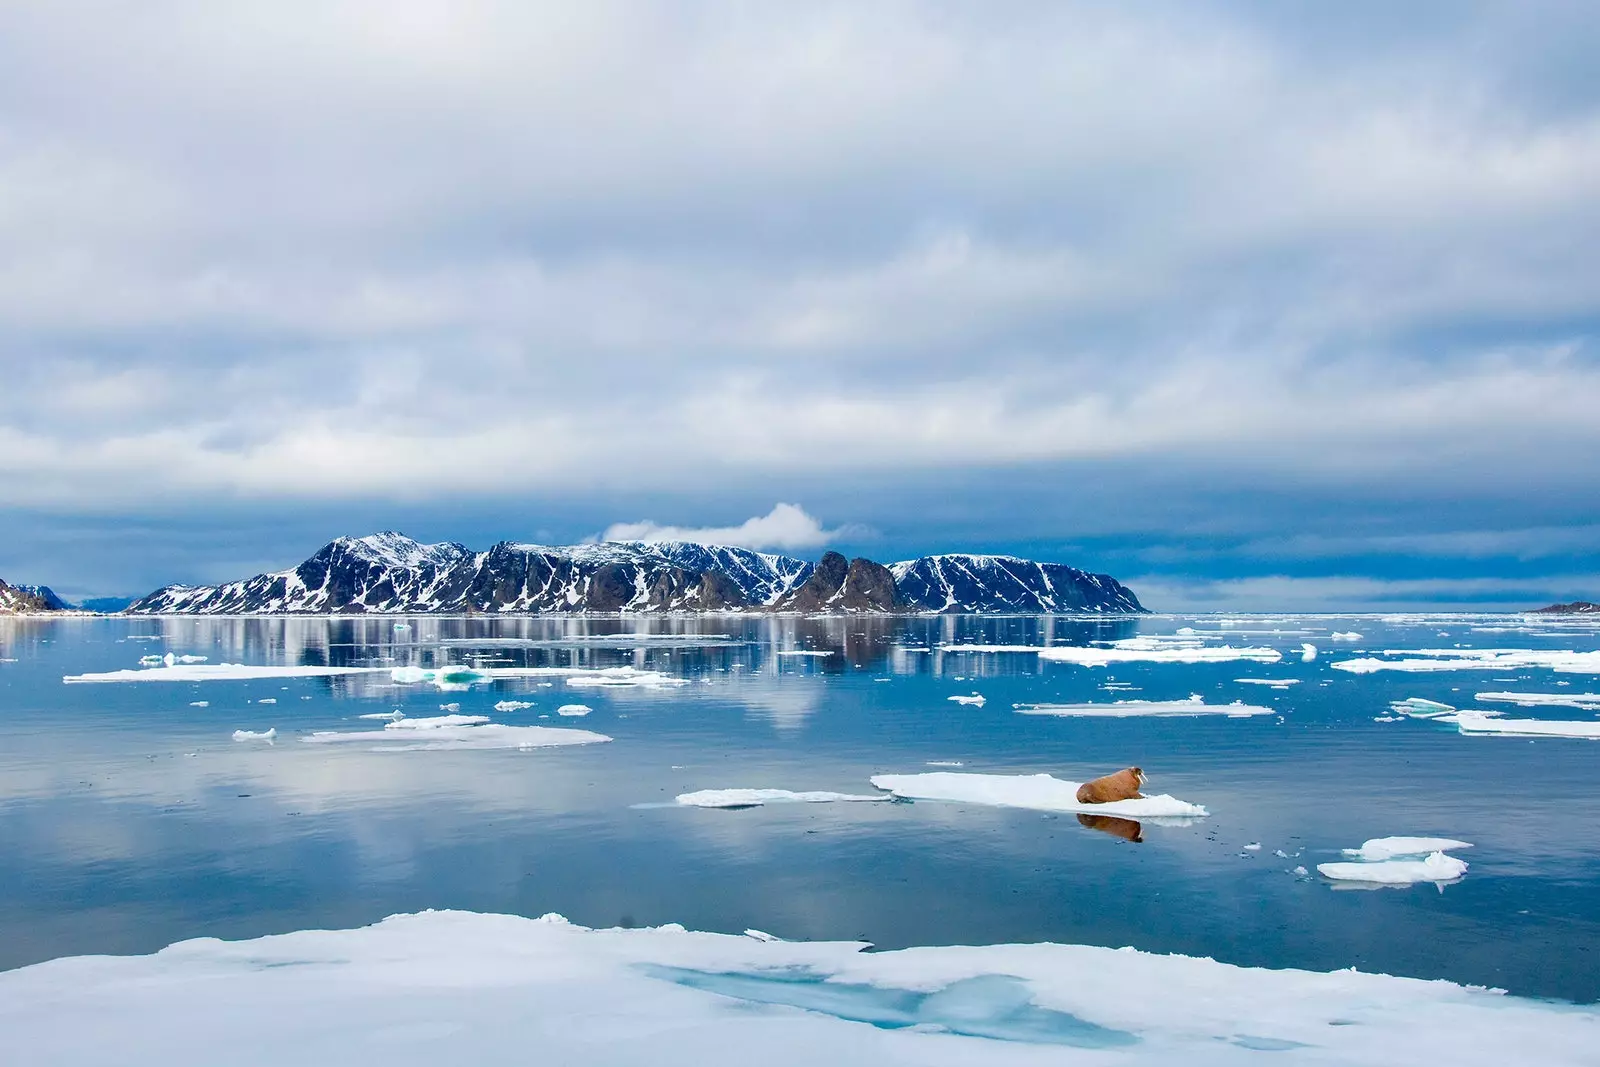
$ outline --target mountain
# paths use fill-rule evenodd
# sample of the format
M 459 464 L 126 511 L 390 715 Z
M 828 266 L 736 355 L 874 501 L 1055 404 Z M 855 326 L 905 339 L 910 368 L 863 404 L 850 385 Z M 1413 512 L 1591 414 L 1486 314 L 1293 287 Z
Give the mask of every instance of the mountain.
M 59 598 L 48 586 L 11 585 L 0 579 L 0 615 L 27 614 L 51 611 L 69 610 L 71 606 Z
M 1132 593 L 1107 575 L 1093 575 L 1059 564 L 1039 564 L 1010 557 L 938 556 L 884 566 L 862 557 L 852 560 L 830 551 L 818 563 L 734 547 L 687 543 L 610 542 L 558 547 L 502 542 L 480 553 L 456 543 L 422 544 L 395 532 L 334 540 L 297 567 L 218 586 L 168 586 L 132 603 L 126 610 L 133 614 L 587 613 L 712 611 L 849 612 L 1066 612 L 1127 613 L 1144 611 Z
M 889 568 L 902 599 L 925 610 L 943 613 L 1137 613 L 1145 610 L 1132 592 L 1108 575 L 1091 574 L 1062 564 L 1033 562 L 1016 557 L 957 554 L 932 556 L 894 564 Z
M 1539 609 L 1535 609 L 1533 613 L 1546 614 L 1591 614 L 1600 613 L 1600 604 L 1586 601 L 1576 601 L 1568 603 L 1551 605 Z

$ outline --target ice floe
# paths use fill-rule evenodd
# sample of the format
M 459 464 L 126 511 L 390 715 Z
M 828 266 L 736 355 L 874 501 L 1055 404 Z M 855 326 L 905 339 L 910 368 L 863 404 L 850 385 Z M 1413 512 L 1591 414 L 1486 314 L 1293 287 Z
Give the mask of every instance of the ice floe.
M 424 730 L 435 730 L 449 727 L 472 726 L 491 722 L 487 716 L 452 713 L 438 716 L 410 718 L 403 717 L 394 719 L 385 726 L 385 730 L 405 730 L 409 731 Z
M 1301 658 L 1303 662 L 1312 662 L 1317 658 L 1318 650 L 1314 644 L 1304 642 L 1301 646 Z
M 566 717 L 580 717 L 585 716 L 591 713 L 593 709 L 586 705 L 580 704 L 568 704 L 558 707 L 557 711 L 558 715 Z
M 1278 662 L 1283 656 L 1277 649 L 1258 647 L 1206 646 L 1196 639 L 1179 638 L 1140 637 L 1111 642 L 1103 646 L 1053 646 L 961 644 L 943 646 L 942 651 L 948 653 L 1033 653 L 1045 660 L 1094 667 L 1130 662 L 1184 663 L 1188 664 L 1237 661 Z
M 1404 886 L 1422 882 L 1443 883 L 1453 882 L 1464 876 L 1468 869 L 1468 863 L 1436 850 L 1423 859 L 1395 859 L 1372 862 L 1339 862 L 1318 864 L 1317 869 L 1323 876 L 1336 881 L 1353 882 L 1392 886 Z
M 970 695 L 951 695 L 946 700 L 965 705 L 971 705 L 981 707 L 986 703 L 986 699 L 980 694 L 974 693 Z
M 1337 641 L 1358 641 L 1363 639 L 1363 635 L 1359 632 L 1349 631 L 1343 632 L 1335 631 L 1330 634 L 1330 639 Z
M 1591 693 L 1567 694 L 1506 692 L 1483 692 L 1475 694 L 1475 699 L 1481 702 L 1513 703 L 1522 706 L 1538 706 L 1567 707 L 1583 710 L 1600 711 L 1600 694 Z
M 1381 653 L 1382 658 L 1372 656 L 1335 662 L 1330 666 L 1339 670 L 1360 674 L 1384 671 L 1415 672 L 1470 670 L 1510 670 L 1522 668 L 1540 668 L 1562 673 L 1600 674 L 1600 651 L 1505 649 L 1417 649 L 1413 650 L 1386 650 Z
M 259 732 L 240 729 L 233 732 L 232 737 L 233 741 L 244 741 L 263 740 L 270 741 L 275 739 L 277 735 L 275 728 L 269 728 L 268 730 Z
M 368 674 L 383 671 L 387 668 L 325 666 L 321 665 L 299 666 L 280 665 L 276 666 L 220 663 L 216 664 L 185 664 L 63 676 L 63 683 L 195 682 L 283 678 L 302 678 Z
M 579 729 L 532 726 L 516 726 L 494 723 L 408 727 L 403 724 L 416 721 L 402 719 L 391 723 L 381 730 L 359 731 L 320 731 L 301 738 L 302 742 L 318 744 L 374 742 L 374 747 L 388 751 L 515 749 L 529 749 L 600 743 L 612 740 L 609 736 Z
M 1454 722 L 1461 734 L 1527 737 L 1550 737 L 1600 740 L 1600 722 L 1595 722 L 1505 718 L 1495 714 L 1479 711 L 1460 711 L 1452 715 L 1439 717 L 1441 721 Z
M 916 800 L 940 800 L 1058 812 L 1115 815 L 1133 819 L 1202 817 L 1209 814 L 1204 807 L 1163 795 L 1098 804 L 1082 804 L 1075 799 L 1080 783 L 1059 779 L 1047 774 L 1023 775 L 1003 775 L 945 772 L 929 772 L 917 774 L 888 774 L 872 776 L 871 784 L 898 797 Z
M 1245 717 L 1276 714 L 1272 708 L 1244 704 L 1241 700 L 1225 704 L 1206 704 L 1200 694 L 1193 694 L 1188 699 L 1164 701 L 1138 700 L 1126 700 L 1107 703 L 1060 703 L 1014 704 L 1013 709 L 1019 714 L 1070 717 L 1180 717 L 1210 715 L 1224 715 L 1230 717 Z
M 787 649 L 774 651 L 774 655 L 780 657 L 806 657 L 825 658 L 835 655 L 834 651 L 824 650 Z
M 1422 858 L 1434 852 L 1451 851 L 1474 847 L 1471 843 L 1454 839 L 1410 836 L 1393 836 L 1368 840 L 1358 849 L 1343 849 L 1344 856 L 1368 862 L 1376 862 L 1399 858 Z
M 393 917 L 367 929 L 299 932 L 244 942 L 190 940 L 149 956 L 83 956 L 0 973 L 0 1027 L 14 1060 L 73 1067 L 121 1062 L 191 1067 L 248 1059 L 251 1063 L 382 1063 L 389 1067 L 466 1063 L 556 1063 L 644 1063 L 717 1067 L 903 1064 L 1014 1067 L 1047 1063 L 1247 1065 L 1281 1059 L 1358 1067 L 1396 1063 L 1484 1067 L 1526 1062 L 1556 1067 L 1591 1061 L 1600 1009 L 1517 998 L 1457 984 L 1360 973 L 1244 968 L 1199 958 L 1086 946 L 1048 944 L 917 948 L 867 953 L 859 942 L 811 943 L 660 928 L 591 930 L 564 921 L 446 911 Z
M 1233 680 L 1237 684 L 1245 684 L 1258 685 L 1278 689 L 1285 689 L 1300 683 L 1301 679 L 1295 678 L 1269 679 L 1265 678 L 1237 678 Z
M 494 709 L 498 712 L 506 713 L 529 709 L 535 706 L 534 702 L 515 700 L 503 700 L 498 702 L 494 705 Z
M 1389 703 L 1391 710 L 1405 716 L 1417 718 L 1437 718 L 1457 711 L 1454 706 L 1418 697 L 1411 697 Z
M 726 788 L 701 790 L 677 795 L 676 804 L 697 807 L 730 809 L 755 807 L 771 803 L 880 802 L 892 799 L 890 794 L 859 795 L 825 791 L 796 791 L 766 788 Z

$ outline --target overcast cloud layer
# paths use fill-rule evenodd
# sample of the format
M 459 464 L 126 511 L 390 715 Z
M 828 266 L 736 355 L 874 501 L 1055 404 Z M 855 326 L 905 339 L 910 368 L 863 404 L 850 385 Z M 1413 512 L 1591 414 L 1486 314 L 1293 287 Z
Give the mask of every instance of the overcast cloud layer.
M 1407 581 L 1405 599 L 1457 602 L 1425 582 L 1456 581 L 1469 603 L 1600 592 L 1600 364 L 1594 339 L 1600 304 L 1600 36 L 1590 4 L 884 4 L 152 3 L 0 7 L 0 575 L 92 592 L 138 592 L 165 580 L 227 577 L 221 566 L 287 566 L 333 535 L 391 525 L 436 538 L 578 540 L 616 524 L 728 530 L 789 500 L 810 512 L 783 547 L 814 549 L 840 538 L 880 558 L 959 548 L 1033 551 L 1229 602 L 1240 580 L 1314 577 L 1353 603 L 1384 604 L 1383 582 Z M 1332 603 L 1311 586 L 1256 586 L 1248 597 L 1282 588 L 1289 608 Z M 198 515 L 210 536 L 172 548 Z

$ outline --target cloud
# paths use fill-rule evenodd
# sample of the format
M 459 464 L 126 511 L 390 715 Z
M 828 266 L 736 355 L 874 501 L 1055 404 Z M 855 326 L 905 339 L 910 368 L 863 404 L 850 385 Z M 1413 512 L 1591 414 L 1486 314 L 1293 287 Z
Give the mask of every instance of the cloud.
M 768 514 L 749 518 L 738 526 L 697 528 L 661 525 L 649 520 L 639 522 L 613 524 L 600 536 L 603 541 L 642 541 L 651 542 L 682 541 L 753 548 L 810 549 L 823 546 L 841 537 L 845 531 L 824 529 L 819 521 L 797 505 L 778 502 Z

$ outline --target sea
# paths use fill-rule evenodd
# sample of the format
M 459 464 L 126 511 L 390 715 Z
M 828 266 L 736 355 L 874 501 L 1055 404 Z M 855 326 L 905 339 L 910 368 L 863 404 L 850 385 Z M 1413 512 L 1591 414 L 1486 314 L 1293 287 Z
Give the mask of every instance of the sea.
M 237 939 L 310 928 L 344 928 L 432 908 L 566 917 L 587 926 L 656 926 L 903 946 L 1051 942 L 1133 947 L 1258 967 L 1369 971 L 1495 987 L 1530 997 L 1600 1001 L 1600 743 L 1571 737 L 1463 735 L 1456 722 L 1390 710 L 1410 698 L 1522 718 L 1600 723 L 1594 708 L 1483 702 L 1478 693 L 1596 694 L 1600 679 L 1547 654 L 1600 650 L 1600 619 L 1476 615 L 1286 616 L 1053 617 L 33 618 L 0 620 L 0 970 L 67 955 L 147 953 L 189 937 Z M 876 796 L 873 775 L 949 772 L 1086 779 L 1135 764 L 1148 776 L 1147 790 L 1205 806 L 1207 817 L 1140 824 L 957 801 L 779 803 L 730 810 L 685 806 L 676 797 L 705 789 L 760 788 Z M 524 749 L 304 742 L 315 734 L 380 730 L 395 716 L 483 715 L 498 723 L 585 729 L 612 738 L 605 743 Z M 1366 840 L 1397 834 L 1459 839 L 1467 873 L 1456 881 L 1364 889 L 1317 873 Z M 187 681 L 64 682 L 69 677 L 150 667 L 176 662 L 382 668 L 354 674 Z M 1189 700 L 1268 709 L 1266 714 L 1070 716 L 1023 714 L 1017 705 Z M 1018 651 L 953 650 L 978 646 L 1256 650 L 1249 659 L 1132 658 L 1095 666 Z M 628 667 L 649 684 L 576 685 L 563 673 L 495 677 L 496 669 Z M 479 669 L 476 681 L 396 680 L 449 664 Z M 1427 660 L 1429 669 L 1352 672 L 1340 663 Z M 1466 657 L 1494 649 L 1532 653 L 1488 666 Z

